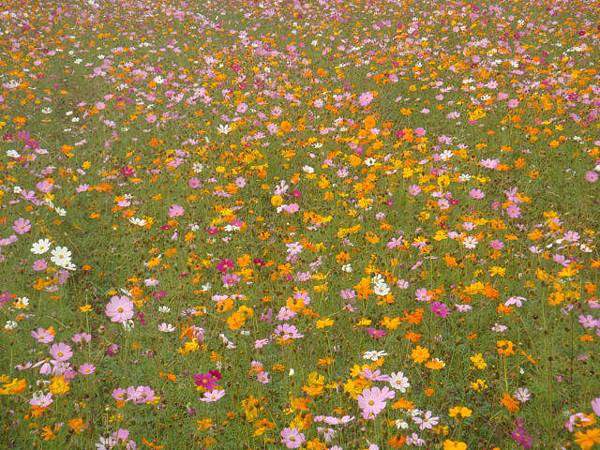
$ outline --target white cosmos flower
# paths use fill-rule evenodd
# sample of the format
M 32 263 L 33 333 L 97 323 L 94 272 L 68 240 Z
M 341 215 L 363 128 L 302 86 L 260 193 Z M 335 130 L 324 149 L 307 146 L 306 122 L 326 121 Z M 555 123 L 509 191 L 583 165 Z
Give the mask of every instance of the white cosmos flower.
M 523 388 L 519 388 L 514 392 L 514 396 L 519 402 L 524 403 L 526 402 L 530 399 L 531 395 L 530 391 L 525 387 L 521 387 Z
M 158 330 L 162 332 L 169 333 L 173 332 L 177 329 L 171 324 L 165 323 L 163 322 L 158 326 Z
M 369 167 L 373 166 L 376 162 L 376 160 L 374 158 L 370 157 L 366 159 L 365 158 L 364 164 L 368 167 Z
M 390 293 L 390 289 L 386 282 L 381 274 L 376 274 L 372 279 L 372 281 L 374 285 L 374 291 L 375 295 L 381 296 L 385 296 L 389 294 Z
M 142 227 L 146 225 L 146 221 L 147 220 L 134 217 L 131 217 L 128 221 L 134 225 Z
M 218 133 L 227 135 L 231 130 L 231 129 L 228 124 L 224 124 L 226 125 L 219 125 L 217 129 Z
M 387 352 L 383 351 L 368 351 L 364 353 L 363 354 L 363 359 L 366 359 L 372 361 L 376 361 L 381 358 L 385 356 L 387 356 Z
M 448 159 L 452 158 L 453 154 L 453 152 L 449 150 L 446 150 L 440 154 L 440 159 L 444 161 L 448 160 Z
M 53 249 L 51 253 L 51 261 L 58 266 L 64 268 L 68 268 L 72 265 L 71 256 L 71 252 L 68 248 L 59 246 Z
M 439 417 L 433 416 L 431 411 L 426 411 L 422 417 L 413 417 L 413 421 L 418 425 L 420 430 L 422 431 L 427 429 L 431 429 L 439 423 Z
M 397 419 L 395 422 L 395 425 L 397 429 L 407 429 L 409 426 L 407 422 L 401 419 Z
M 467 248 L 469 249 L 473 249 L 477 246 L 478 242 L 478 241 L 475 237 L 471 236 L 467 236 L 463 241 L 463 245 Z
M 493 332 L 500 333 L 506 332 L 505 331 L 509 328 L 506 326 L 501 324 L 495 323 L 493 327 L 491 328 Z
M 527 301 L 527 299 L 521 296 L 514 296 L 510 298 L 505 302 L 505 306 L 509 307 L 514 305 L 519 308 L 523 306 L 523 302 Z
M 32 254 L 40 255 L 45 253 L 50 249 L 51 245 L 51 244 L 50 240 L 46 239 L 40 239 L 32 245 L 31 250 Z
M 401 392 L 401 393 L 405 393 L 410 386 L 409 380 L 408 379 L 403 372 L 397 372 L 395 373 L 391 373 L 389 383 L 391 387 Z

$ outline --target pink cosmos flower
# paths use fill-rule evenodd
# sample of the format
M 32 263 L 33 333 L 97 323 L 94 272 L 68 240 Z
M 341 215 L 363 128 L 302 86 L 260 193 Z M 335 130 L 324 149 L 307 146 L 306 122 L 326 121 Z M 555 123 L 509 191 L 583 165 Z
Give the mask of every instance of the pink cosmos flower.
M 256 340 L 254 346 L 255 349 L 258 349 L 262 348 L 269 343 L 269 339 L 258 339 L 260 340 Z
M 156 397 L 155 393 L 153 389 L 147 386 L 139 386 L 137 387 L 128 387 L 126 393 L 127 391 L 127 401 L 132 401 L 136 404 L 144 404 L 153 401 Z
M 387 248 L 389 249 L 393 249 L 402 247 L 403 245 L 402 237 L 397 237 L 399 238 L 392 238 L 386 245 Z
M 112 392 L 111 396 L 117 401 L 126 401 L 127 399 L 127 394 L 125 389 L 121 388 L 117 388 L 112 391 Z
M 292 214 L 297 212 L 300 208 L 298 204 L 296 203 L 291 203 L 293 204 L 285 205 L 283 208 L 287 213 Z
M 471 198 L 479 200 L 479 199 L 483 199 L 485 196 L 484 192 L 482 190 L 478 189 L 472 189 L 469 193 L 469 195 Z
M 301 433 L 298 429 L 294 428 L 284 428 L 281 432 L 282 443 L 289 449 L 294 448 L 299 448 L 305 441 L 305 437 L 303 433 Z
M 511 205 L 506 209 L 507 215 L 511 218 L 517 218 L 521 215 L 521 211 L 519 207 L 515 205 Z
M 361 94 L 359 98 L 359 102 L 360 106 L 365 107 L 369 105 L 372 101 L 374 97 L 372 93 L 373 92 L 367 91 Z
M 132 318 L 134 314 L 134 306 L 132 301 L 128 297 L 124 296 L 113 296 L 109 302 L 106 307 L 106 315 L 110 318 L 112 322 L 119 323 L 123 323 Z
M 46 261 L 47 260 L 41 259 L 34 261 L 32 265 L 32 269 L 37 272 L 44 271 L 47 269 L 48 265 Z
M 89 343 L 91 340 L 91 335 L 87 333 L 78 333 L 74 335 L 73 335 L 71 339 L 74 343 L 80 344 L 85 343 Z
M 413 196 L 417 196 L 421 191 L 421 188 L 417 185 L 413 184 L 408 187 L 408 191 L 409 195 Z
M 94 365 L 90 363 L 83 363 L 79 368 L 79 373 L 83 375 L 90 375 L 94 373 L 95 373 L 95 369 L 96 369 Z
M 52 394 L 50 393 L 45 394 L 41 393 L 35 393 L 29 403 L 32 406 L 41 407 L 39 408 L 44 408 L 48 406 L 53 403 Z
M 207 392 L 205 392 L 203 396 L 200 400 L 207 403 L 214 402 L 215 402 L 222 398 L 225 394 L 225 390 L 222 390 L 217 389 Z
M 503 242 L 499 240 L 493 240 L 490 242 L 490 246 L 495 250 L 499 250 L 503 248 L 504 246 Z
M 572 230 L 568 230 L 564 235 L 564 240 L 568 242 L 574 243 L 577 242 L 580 238 L 580 234 Z
M 70 346 L 64 343 L 60 342 L 55 344 L 51 346 L 49 352 L 53 359 L 59 362 L 67 361 L 74 355 Z
M 37 342 L 45 344 L 51 343 L 54 339 L 54 335 L 49 331 L 46 329 L 42 328 L 38 328 L 38 329 L 31 332 L 31 335 Z
M 365 419 L 374 419 L 386 406 L 386 400 L 394 398 L 395 392 L 386 387 L 382 389 L 378 387 L 374 387 L 369 389 L 365 389 L 358 397 L 358 403 L 362 413 L 362 417 Z
M 17 235 L 13 234 L 8 237 L 9 238 L 4 238 L 0 239 L 0 247 L 2 247 L 14 244 L 18 239 Z
M 248 105 L 247 104 L 242 102 L 237 106 L 236 111 L 241 114 L 245 113 L 248 109 Z
M 200 179 L 196 177 L 192 177 L 188 182 L 188 186 L 193 189 L 196 189 L 200 187 L 201 185 L 201 181 Z
M 235 274 L 227 273 L 222 276 L 222 281 L 225 287 L 231 287 L 238 283 L 240 279 L 239 275 Z
M 590 183 L 594 183 L 598 181 L 599 175 L 594 171 L 587 171 L 585 175 L 585 180 Z
M 432 298 L 430 294 L 428 293 L 426 288 L 420 288 L 416 290 L 415 295 L 417 300 L 420 301 L 426 302 L 431 300 Z
M 36 188 L 40 191 L 44 193 L 50 193 L 54 188 L 54 184 L 48 180 L 45 180 L 41 181 L 36 184 Z
M 170 218 L 182 216 L 184 214 L 185 210 L 183 207 L 177 204 L 173 204 L 169 209 L 169 210 L 168 214 Z
M 270 381 L 270 377 L 269 373 L 263 370 L 263 371 L 258 372 L 256 376 L 258 381 L 263 384 L 268 384 Z
M 344 289 L 340 291 L 340 295 L 343 300 L 350 300 L 355 298 L 356 296 L 356 294 L 354 290 L 352 289 Z
M 283 341 L 285 341 L 302 338 L 305 335 L 300 334 L 295 326 L 287 323 L 278 325 L 275 329 L 274 334 Z
M 480 165 L 483 167 L 490 169 L 495 169 L 498 165 L 500 161 L 497 159 L 485 159 L 480 161 Z
M 20 235 L 24 234 L 30 231 L 31 229 L 31 222 L 28 220 L 24 218 L 19 218 L 14 221 L 12 228 L 15 232 Z

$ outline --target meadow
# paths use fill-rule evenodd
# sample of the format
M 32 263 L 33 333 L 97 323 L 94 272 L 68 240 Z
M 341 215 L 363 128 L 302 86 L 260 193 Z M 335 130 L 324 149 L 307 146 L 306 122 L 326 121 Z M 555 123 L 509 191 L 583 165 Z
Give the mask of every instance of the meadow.
M 3 0 L 0 18 L 0 449 L 33 449 L 247 449 L 376 450 L 408 448 L 455 450 L 600 449 L 600 237 L 600 9 L 590 0 L 203 0 Z

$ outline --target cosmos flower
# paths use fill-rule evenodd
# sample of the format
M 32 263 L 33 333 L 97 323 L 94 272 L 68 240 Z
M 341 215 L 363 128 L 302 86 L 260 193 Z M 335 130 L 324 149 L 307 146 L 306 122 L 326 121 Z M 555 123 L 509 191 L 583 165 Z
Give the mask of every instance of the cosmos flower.
M 284 428 L 281 432 L 281 440 L 283 444 L 289 449 L 294 448 L 300 448 L 305 441 L 305 437 L 303 433 L 302 433 L 296 428 Z
M 200 399 L 202 402 L 209 403 L 215 402 L 222 398 L 225 394 L 225 390 L 215 389 L 216 390 L 209 391 L 204 393 L 202 398 Z
M 132 301 L 126 296 L 112 296 L 109 302 L 106 306 L 106 315 L 110 318 L 112 322 L 119 323 L 123 323 L 133 318 L 134 312 L 134 306 Z
M 45 253 L 50 249 L 51 245 L 51 244 L 50 240 L 46 239 L 41 239 L 36 242 L 32 244 L 31 251 L 33 254 L 40 255 Z
M 12 229 L 19 235 L 21 235 L 29 232 L 30 231 L 32 226 L 30 221 L 24 218 L 18 218 L 13 224 Z
M 386 400 L 392 399 L 395 395 L 394 391 L 389 390 L 389 388 L 385 387 L 381 389 L 377 387 L 372 387 L 374 388 L 366 389 L 357 397 L 360 410 L 364 419 L 373 419 L 385 408 L 387 403 Z
M 404 374 L 403 372 L 396 372 L 390 374 L 390 378 L 388 382 L 389 382 L 390 386 L 401 393 L 405 393 L 410 386 L 409 380 Z
M 74 355 L 70 346 L 62 342 L 51 345 L 49 353 L 55 361 L 60 362 L 67 361 Z

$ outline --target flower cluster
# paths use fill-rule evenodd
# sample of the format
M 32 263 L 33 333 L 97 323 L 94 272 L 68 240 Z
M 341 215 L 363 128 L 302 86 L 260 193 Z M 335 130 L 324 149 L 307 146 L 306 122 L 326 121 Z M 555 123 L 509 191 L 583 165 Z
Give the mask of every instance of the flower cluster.
M 600 317 L 598 204 L 600 180 L 599 8 L 592 1 L 279 0 L 199 1 L 175 0 L 3 0 L 0 12 L 0 267 L 0 394 L 4 411 L 0 439 L 6 448 L 164 449 L 295 448 L 310 450 L 573 448 L 592 450 L 600 445 L 599 364 Z

